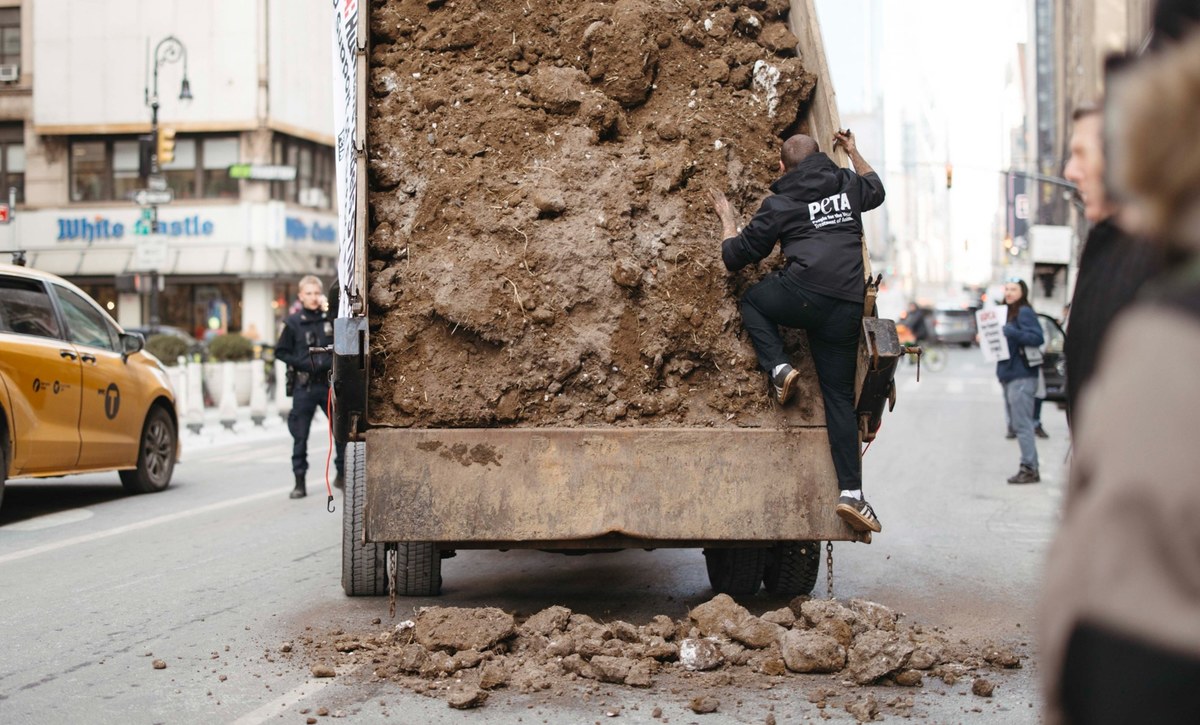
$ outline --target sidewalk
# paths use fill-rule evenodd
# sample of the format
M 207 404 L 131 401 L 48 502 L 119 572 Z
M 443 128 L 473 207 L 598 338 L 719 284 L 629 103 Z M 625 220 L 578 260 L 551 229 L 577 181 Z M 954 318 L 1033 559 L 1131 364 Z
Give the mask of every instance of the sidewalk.
M 205 408 L 202 429 L 197 433 L 189 430 L 186 417 L 180 416 L 180 439 L 184 461 L 192 452 L 242 443 L 290 438 L 287 423 L 270 405 L 260 426 L 253 422 L 249 406 L 242 406 L 237 409 L 231 429 L 222 423 L 219 407 Z M 326 435 L 326 422 L 322 414 L 317 414 L 310 436 Z

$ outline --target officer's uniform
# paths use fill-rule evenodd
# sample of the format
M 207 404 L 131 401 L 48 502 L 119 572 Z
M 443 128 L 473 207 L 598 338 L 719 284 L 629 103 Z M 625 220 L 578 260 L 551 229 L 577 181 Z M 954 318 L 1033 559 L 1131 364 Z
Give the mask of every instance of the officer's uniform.
M 289 430 L 294 440 L 292 464 L 296 487 L 291 496 L 296 499 L 305 495 L 305 477 L 308 469 L 307 446 L 312 420 L 318 407 L 329 417 L 328 402 L 330 389 L 329 376 L 332 364 L 332 354 L 327 352 L 309 352 L 311 347 L 331 347 L 333 343 L 333 328 L 331 315 L 319 310 L 302 309 L 286 318 L 274 355 L 289 366 L 293 403 L 288 419 Z M 335 442 L 337 484 L 341 483 L 344 471 L 345 442 Z

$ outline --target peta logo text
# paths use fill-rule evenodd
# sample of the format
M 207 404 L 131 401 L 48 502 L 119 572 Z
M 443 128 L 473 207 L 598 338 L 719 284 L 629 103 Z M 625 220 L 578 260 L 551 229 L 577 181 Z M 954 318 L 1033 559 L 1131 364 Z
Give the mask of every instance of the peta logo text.
M 815 227 L 819 228 L 852 220 L 852 211 L 848 197 L 846 193 L 832 195 L 816 202 L 809 203 L 808 207 L 810 214 L 810 219 Z

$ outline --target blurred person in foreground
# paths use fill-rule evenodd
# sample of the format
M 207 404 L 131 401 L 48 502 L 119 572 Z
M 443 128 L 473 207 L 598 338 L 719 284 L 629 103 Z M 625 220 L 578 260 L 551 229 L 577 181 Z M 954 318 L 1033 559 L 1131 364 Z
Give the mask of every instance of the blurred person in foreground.
M 1088 392 L 1079 402 L 1075 426 L 1073 463 L 1061 530 L 1047 561 L 1041 622 L 1042 665 L 1049 723 L 1193 723 L 1198 721 L 1196 694 L 1200 689 L 1200 455 L 1193 424 L 1200 395 L 1200 377 L 1194 370 L 1200 355 L 1200 149 L 1195 130 L 1200 114 L 1200 35 L 1194 34 L 1123 71 L 1111 82 L 1108 102 L 1109 176 L 1126 200 L 1121 222 L 1163 246 L 1168 261 L 1161 277 L 1152 282 L 1112 326 Z
M 332 366 L 332 354 L 328 352 L 314 352 L 310 349 L 326 347 L 333 345 L 333 325 L 329 305 L 319 278 L 309 275 L 300 280 L 298 287 L 298 299 L 301 305 L 300 310 L 286 317 L 275 350 L 275 357 L 288 365 L 289 393 L 294 399 L 288 418 L 288 427 L 293 439 L 292 467 L 296 485 L 288 496 L 294 499 L 306 497 L 307 445 L 312 421 L 318 408 L 329 418 L 330 371 Z M 344 442 L 335 442 L 336 487 L 342 488 L 344 480 Z
M 1070 304 L 1072 318 L 1065 340 L 1067 420 L 1070 426 L 1082 391 L 1092 378 L 1105 335 L 1118 313 L 1130 304 L 1145 281 L 1156 275 L 1161 265 L 1158 252 L 1154 247 L 1134 238 L 1121 228 L 1117 219 L 1118 205 L 1110 199 L 1105 187 L 1104 120 L 1102 109 L 1096 106 L 1081 106 L 1073 115 L 1074 126 L 1069 144 L 1070 154 L 1064 170 L 1065 178 L 1076 184 L 1084 206 L 1084 214 L 1091 227 L 1081 252 L 1074 292 Z

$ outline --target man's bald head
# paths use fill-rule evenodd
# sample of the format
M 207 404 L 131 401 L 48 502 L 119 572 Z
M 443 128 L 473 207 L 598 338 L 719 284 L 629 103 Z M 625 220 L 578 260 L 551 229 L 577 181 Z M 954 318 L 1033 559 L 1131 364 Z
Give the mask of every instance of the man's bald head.
M 819 145 L 812 137 L 802 134 L 790 136 L 784 143 L 781 150 L 781 159 L 785 171 L 790 171 L 800 164 L 803 160 L 812 155 L 819 152 Z

